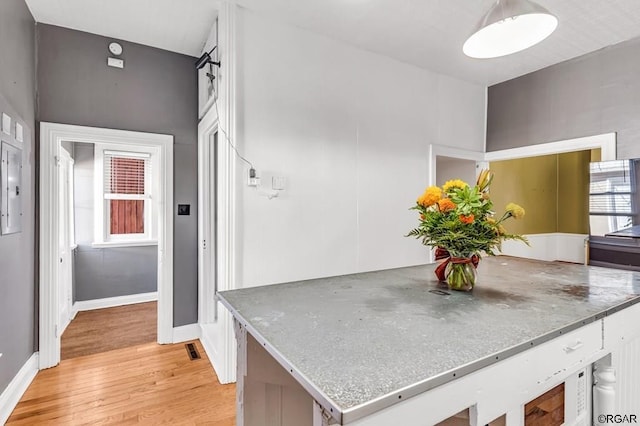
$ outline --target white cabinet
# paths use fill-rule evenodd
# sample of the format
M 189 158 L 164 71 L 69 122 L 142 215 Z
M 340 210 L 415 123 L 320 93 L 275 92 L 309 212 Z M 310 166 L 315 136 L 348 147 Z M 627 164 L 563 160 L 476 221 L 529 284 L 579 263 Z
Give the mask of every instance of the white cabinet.
M 0 216 L 0 234 L 3 235 L 21 232 L 22 224 L 22 150 L 2 141 L 1 148 L 0 179 L 1 191 Z

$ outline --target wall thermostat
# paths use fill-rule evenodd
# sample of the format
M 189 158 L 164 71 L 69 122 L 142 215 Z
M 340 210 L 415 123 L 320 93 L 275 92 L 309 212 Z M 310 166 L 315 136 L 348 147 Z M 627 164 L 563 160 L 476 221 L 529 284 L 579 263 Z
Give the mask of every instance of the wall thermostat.
M 109 44 L 109 50 L 112 54 L 117 56 L 122 54 L 123 50 L 122 46 L 119 43 L 113 42 Z

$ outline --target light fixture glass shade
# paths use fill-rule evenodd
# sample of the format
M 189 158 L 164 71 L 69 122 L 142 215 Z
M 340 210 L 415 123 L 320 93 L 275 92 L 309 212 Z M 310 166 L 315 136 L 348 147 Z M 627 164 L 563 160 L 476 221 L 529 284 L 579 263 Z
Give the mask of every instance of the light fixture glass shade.
M 508 55 L 528 48 L 540 42 L 549 36 L 556 28 L 558 24 L 557 18 L 541 6 L 528 0 L 497 0 L 481 21 L 476 31 L 466 41 L 463 46 L 463 52 L 468 56 L 474 58 L 493 58 Z

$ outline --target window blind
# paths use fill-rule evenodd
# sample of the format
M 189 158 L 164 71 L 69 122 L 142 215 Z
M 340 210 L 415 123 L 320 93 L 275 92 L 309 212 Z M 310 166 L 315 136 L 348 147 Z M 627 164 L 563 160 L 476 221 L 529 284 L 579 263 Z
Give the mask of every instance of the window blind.
M 636 213 L 635 198 L 636 186 L 634 165 L 628 160 L 618 160 L 590 164 L 590 186 L 589 211 L 591 215 L 622 216 L 630 216 Z
M 152 165 L 151 156 L 145 153 L 125 152 L 105 151 L 103 156 L 104 158 L 104 193 L 106 199 L 136 199 L 149 198 L 150 196 L 146 179 L 150 179 Z

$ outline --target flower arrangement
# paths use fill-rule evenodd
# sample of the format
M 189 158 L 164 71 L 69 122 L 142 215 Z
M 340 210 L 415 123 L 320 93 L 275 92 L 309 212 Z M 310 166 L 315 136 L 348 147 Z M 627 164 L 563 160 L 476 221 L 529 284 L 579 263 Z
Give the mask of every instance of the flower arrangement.
M 504 214 L 498 219 L 494 218 L 493 204 L 489 195 L 489 189 L 494 175 L 488 170 L 483 170 L 478 177 L 476 185 L 472 187 L 460 179 L 447 181 L 442 187 L 430 186 L 418 198 L 415 206 L 410 209 L 419 211 L 420 215 L 418 227 L 410 231 L 408 235 L 421 239 L 423 244 L 436 248 L 436 260 L 446 259 L 435 270 L 440 281 L 447 281 L 450 288 L 458 290 L 471 290 L 475 284 L 476 270 L 481 254 L 494 255 L 496 250 L 500 250 L 502 241 L 507 240 L 519 240 L 527 244 L 526 238 L 520 235 L 508 233 L 502 223 L 510 218 L 519 219 L 525 215 L 525 209 L 514 203 L 507 204 Z

